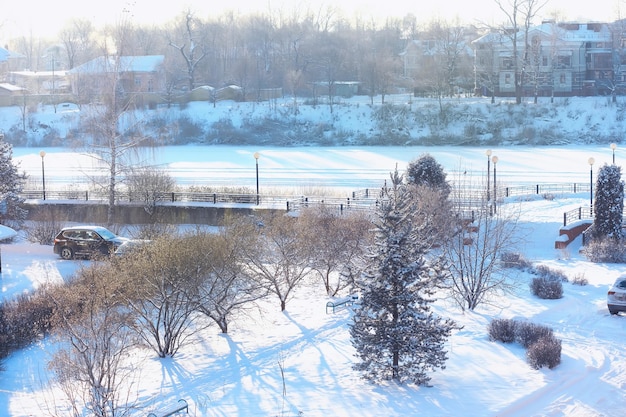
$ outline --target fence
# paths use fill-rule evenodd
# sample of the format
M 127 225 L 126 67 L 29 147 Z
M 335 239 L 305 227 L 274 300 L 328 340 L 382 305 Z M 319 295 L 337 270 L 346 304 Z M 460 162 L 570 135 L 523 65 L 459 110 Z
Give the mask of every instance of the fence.
M 249 194 L 186 192 L 136 193 L 120 192 L 116 193 L 116 203 L 143 204 L 188 203 L 221 204 L 240 204 L 260 205 L 277 208 L 281 207 L 289 211 L 296 211 L 304 207 L 323 205 L 336 208 L 340 211 L 355 209 L 369 210 L 377 207 L 382 198 L 381 188 L 355 190 L 348 198 L 298 196 L 279 196 L 262 194 Z M 497 199 L 527 195 L 548 195 L 589 193 L 591 184 L 571 183 L 551 183 L 497 188 L 494 191 Z M 108 194 L 102 191 L 74 190 L 65 191 L 49 190 L 26 190 L 21 193 L 23 199 L 103 201 L 108 201 Z M 459 207 L 464 211 L 471 211 L 486 207 L 486 189 L 472 189 L 467 190 L 452 191 L 451 195 L 457 202 Z M 583 218 L 591 218 L 590 209 L 581 208 L 564 214 L 564 225 Z

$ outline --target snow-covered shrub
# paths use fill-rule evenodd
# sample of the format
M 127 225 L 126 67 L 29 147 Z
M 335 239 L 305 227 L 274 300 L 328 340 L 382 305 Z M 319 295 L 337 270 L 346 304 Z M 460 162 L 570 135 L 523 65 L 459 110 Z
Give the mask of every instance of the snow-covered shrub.
M 489 339 L 492 341 L 499 341 L 505 343 L 513 343 L 516 339 L 516 331 L 517 323 L 515 320 L 507 319 L 494 319 L 489 323 L 488 329 Z
M 29 241 L 41 244 L 42 245 L 52 245 L 55 236 L 62 227 L 62 225 L 58 218 L 56 211 L 52 208 L 42 208 L 34 217 L 33 222 L 25 227 L 26 236 Z
M 534 323 L 529 322 L 519 321 L 515 327 L 516 331 L 516 335 L 515 340 L 521 345 L 525 348 L 528 348 L 542 338 L 547 337 L 553 336 L 553 330 L 547 326 L 541 325 Z
M 584 255 L 592 262 L 601 263 L 626 263 L 626 244 L 623 239 L 618 240 L 610 238 L 600 239 L 590 239 L 585 232 L 585 238 L 589 243 L 585 244 L 583 251 Z
M 517 342 L 527 349 L 527 360 L 530 366 L 534 369 L 538 369 L 545 366 L 552 369 L 560 363 L 561 357 L 561 341 L 556 339 L 551 328 L 533 323 L 508 319 L 494 319 L 488 326 L 489 337 L 491 341 L 499 341 L 505 343 Z
M 550 277 L 540 276 L 532 279 L 530 286 L 532 293 L 536 296 L 542 299 L 558 299 L 562 298 L 563 294 L 563 286 L 561 281 Z
M 559 270 L 551 268 L 545 265 L 537 265 L 533 270 L 534 274 L 547 279 L 564 282 L 569 282 L 566 274 Z
M 32 294 L 21 294 L 12 300 L 4 303 L 0 304 L 0 358 L 4 358 L 13 352 L 31 344 L 48 332 L 51 328 L 51 320 L 53 309 L 53 302 L 51 297 L 45 295 L 45 287 L 41 288 Z
M 533 369 L 539 369 L 545 366 L 552 369 L 561 363 L 561 341 L 552 335 L 542 337 L 530 346 L 527 351 L 527 361 Z
M 514 268 L 522 270 L 528 269 L 528 268 L 532 267 L 532 263 L 524 257 L 521 253 L 515 252 L 506 252 L 501 255 L 501 262 L 505 268 Z
M 588 280 L 585 277 L 583 273 L 580 273 L 575 276 L 572 281 L 572 284 L 581 286 L 585 286 L 588 284 Z

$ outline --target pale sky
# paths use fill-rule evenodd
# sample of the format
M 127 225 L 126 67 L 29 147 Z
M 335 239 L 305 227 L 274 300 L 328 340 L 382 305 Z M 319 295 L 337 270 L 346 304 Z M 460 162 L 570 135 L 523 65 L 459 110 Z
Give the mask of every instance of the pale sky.
M 309 7 L 314 10 L 334 4 L 346 18 L 352 18 L 357 13 L 363 18 L 375 18 L 383 20 L 386 16 L 401 17 L 411 12 L 421 21 L 427 22 L 435 17 L 450 20 L 458 18 L 463 22 L 473 23 L 477 21 L 496 23 L 502 21 L 503 17 L 494 0 L 346 0 L 340 2 L 324 0 L 191 0 L 176 1 L 168 0 L 100 0 L 96 1 L 84 0 L 13 0 L 10 7 L 5 7 L 0 18 L 0 42 L 4 42 L 10 37 L 27 35 L 31 33 L 35 36 L 45 36 L 56 35 L 67 18 L 76 17 L 92 19 L 97 26 L 118 20 L 122 15 L 131 17 L 139 24 L 153 23 L 158 24 L 170 20 L 188 7 L 200 16 L 219 15 L 227 10 L 235 10 L 243 14 L 250 12 L 263 12 L 280 9 L 290 11 L 297 7 L 304 8 Z M 548 0 L 548 4 L 541 10 L 547 18 L 550 11 L 561 10 L 560 15 L 566 20 L 580 20 L 609 21 L 616 20 L 618 13 L 617 5 L 620 0 L 596 0 L 589 2 L 566 0 Z M 622 0 L 622 7 L 626 12 L 626 0 Z

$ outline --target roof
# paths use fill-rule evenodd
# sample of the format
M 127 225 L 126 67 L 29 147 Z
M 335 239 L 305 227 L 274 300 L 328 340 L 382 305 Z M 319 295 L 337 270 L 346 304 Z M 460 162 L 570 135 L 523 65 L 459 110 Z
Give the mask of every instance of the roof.
M 8 83 L 0 83 L 0 89 L 6 90 L 12 92 L 16 92 L 24 90 L 24 88 Z
M 76 73 L 84 73 L 96 74 L 116 72 L 153 72 L 158 70 L 159 66 L 164 62 L 164 55 L 148 55 L 146 56 L 102 56 L 94 59 L 72 69 L 67 72 L 71 74 Z
M 11 58 L 24 58 L 25 56 L 21 54 L 14 52 L 8 50 L 0 47 L 0 62 L 2 62 L 6 61 Z

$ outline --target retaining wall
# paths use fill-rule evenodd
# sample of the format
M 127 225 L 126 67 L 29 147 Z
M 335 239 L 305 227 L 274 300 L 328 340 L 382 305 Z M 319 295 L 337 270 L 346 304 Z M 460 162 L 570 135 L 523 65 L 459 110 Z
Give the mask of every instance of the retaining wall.
M 216 226 L 222 224 L 224 217 L 227 213 L 236 213 L 240 215 L 250 215 L 261 208 L 252 205 L 248 207 L 236 206 L 232 207 L 224 206 L 198 206 L 164 205 L 157 206 L 152 214 L 148 213 L 142 205 L 124 205 L 114 206 L 114 222 L 118 224 L 150 224 L 155 222 L 170 224 L 198 224 Z M 28 220 L 52 219 L 62 222 L 74 222 L 90 224 L 107 224 L 107 205 L 103 203 L 91 202 L 64 202 L 55 201 L 33 204 L 26 203 L 25 207 L 28 211 Z

